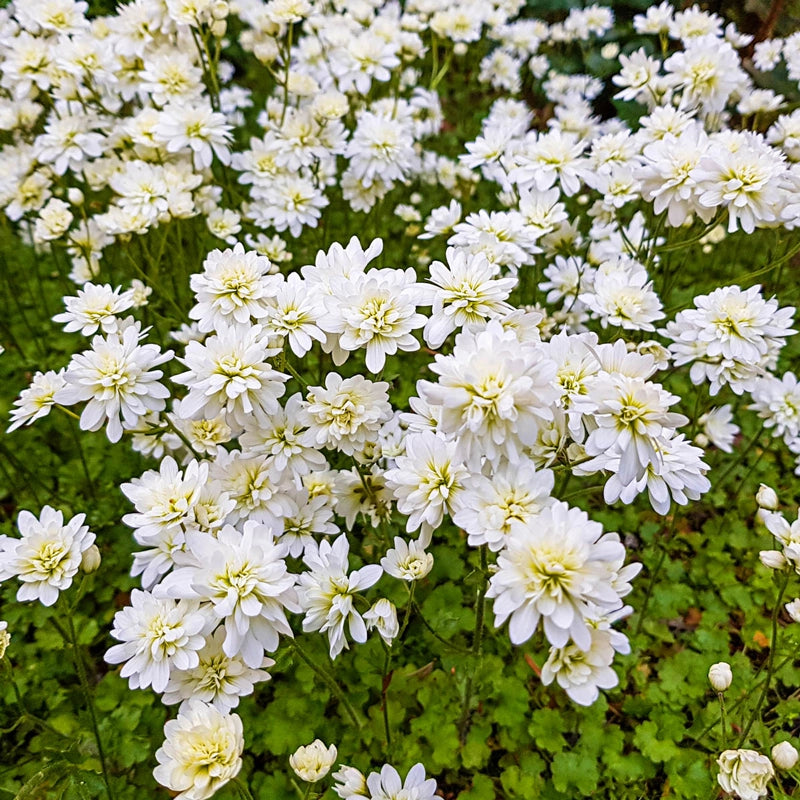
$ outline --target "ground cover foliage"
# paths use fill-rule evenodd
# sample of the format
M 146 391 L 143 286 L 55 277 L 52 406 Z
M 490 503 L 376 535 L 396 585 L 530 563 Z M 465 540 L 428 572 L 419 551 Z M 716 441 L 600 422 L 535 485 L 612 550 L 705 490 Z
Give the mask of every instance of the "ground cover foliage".
M 12 430 L 0 440 L 0 796 L 23 798 L 272 797 L 493 798 L 799 796 L 795 745 L 800 724 L 798 478 L 800 422 L 795 315 L 800 215 L 800 41 L 787 14 L 724 18 L 698 8 L 439 3 L 171 2 L 144 0 L 115 9 L 49 0 L 8 6 L 0 19 L 1 165 L 0 407 Z

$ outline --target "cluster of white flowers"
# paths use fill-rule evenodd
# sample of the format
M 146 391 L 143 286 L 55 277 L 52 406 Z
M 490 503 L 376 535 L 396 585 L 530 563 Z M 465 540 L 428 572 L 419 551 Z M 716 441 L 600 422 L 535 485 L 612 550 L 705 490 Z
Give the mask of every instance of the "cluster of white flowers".
M 83 1 L 38 0 L 0 10 L 0 129 L 8 134 L 0 170 L 0 205 L 37 248 L 66 250 L 76 288 L 54 319 L 67 333 L 90 338 L 61 371 L 38 372 L 14 405 L 9 431 L 36 421 L 58 406 L 79 406 L 81 429 L 105 432 L 159 463 L 121 487 L 135 509 L 124 518 L 139 546 L 131 571 L 143 583 L 115 618 L 107 658 L 134 689 L 151 688 L 179 710 L 157 755 L 156 779 L 186 800 L 206 799 L 242 767 L 243 727 L 233 709 L 269 677 L 275 651 L 298 632 L 324 634 L 332 660 L 373 633 L 389 648 L 401 633 L 396 607 L 375 587 L 395 579 L 413 588 L 434 569 L 431 548 L 458 527 L 486 559 L 494 620 L 518 646 L 540 631 L 551 649 L 540 677 L 585 706 L 618 683 L 612 660 L 630 649 L 626 635 L 611 627 L 633 611 L 623 602 L 641 565 L 628 563 L 624 540 L 569 503 L 563 489 L 572 477 L 600 476 L 605 503 L 631 503 L 644 494 L 659 515 L 710 490 L 704 447 L 731 452 L 739 429 L 730 403 L 691 418 L 673 409 L 682 399 L 666 389 L 669 371 L 688 365 L 689 380 L 710 395 L 748 393 L 763 424 L 800 456 L 800 387 L 794 373 L 777 371 L 795 313 L 755 285 L 718 287 L 675 312 L 666 298 L 673 279 L 670 248 L 705 247 L 767 227 L 794 231 L 800 222 L 800 114 L 775 93 L 756 89 L 751 74 L 784 63 L 791 81 L 800 81 L 800 35 L 756 44 L 752 64 L 742 61 L 750 38 L 695 7 L 677 13 L 666 2 L 633 19 L 637 33 L 662 38 L 661 58 L 640 49 L 619 57 L 615 97 L 644 106 L 636 127 L 594 113 L 603 81 L 550 68 L 549 48 L 602 36 L 615 25 L 611 10 L 594 4 L 552 24 L 522 16 L 523 0 L 377 2 L 137 0 L 89 21 Z M 61 513 L 45 506 L 40 517 L 19 513 L 20 539 L 0 538 L 0 580 L 20 578 L 19 599 L 51 604 L 93 560 L 93 538 L 80 514 L 65 525 Z M 460 157 L 441 156 L 436 140 L 445 120 L 437 88 L 449 65 L 481 40 L 492 42 L 476 73 L 499 96 Z M 194 217 L 222 247 L 170 271 L 192 293 L 170 351 L 136 315 L 165 289 L 156 280 L 162 254 Z M 385 266 L 383 238 L 331 243 L 326 208 L 375 215 L 389 202 L 407 237 L 406 261 Z M 433 798 L 436 787 L 418 763 L 403 781 L 389 764 L 367 777 L 348 766 L 333 776 L 341 798 Z M 730 750 L 720 758 L 722 788 L 758 797 L 769 776 L 759 760 Z M 269 76 L 263 109 L 226 59 L 228 26 L 253 68 Z M 395 397 L 391 368 L 409 353 L 431 369 L 408 400 Z M 800 525 L 769 512 L 766 525 L 783 546 L 779 556 L 800 572 Z M 322 778 L 337 756 L 315 742 L 291 764 L 304 781 Z M 112 253 L 134 242 L 147 262 L 123 286 L 108 268 Z M 545 125 L 520 98 L 531 80 L 554 108 Z M 424 89 L 427 29 L 448 57 Z M 288 267 L 312 228 L 325 243 L 309 264 Z M 491 208 L 477 207 L 478 184 L 496 196 Z M 410 538 L 387 533 L 400 515 Z M 381 544 L 360 545 L 371 527 Z

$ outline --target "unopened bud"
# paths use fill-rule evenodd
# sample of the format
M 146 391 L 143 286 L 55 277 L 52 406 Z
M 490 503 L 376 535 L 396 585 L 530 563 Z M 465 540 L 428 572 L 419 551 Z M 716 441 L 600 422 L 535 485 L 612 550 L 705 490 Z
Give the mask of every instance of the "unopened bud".
M 453 51 L 455 56 L 464 56 L 468 52 L 468 48 L 465 42 L 457 42 L 454 46 Z
M 769 569 L 778 570 L 783 569 L 787 564 L 787 560 L 781 551 L 773 550 L 763 550 L 765 551 L 760 551 L 759 556 L 761 563 Z
M 800 598 L 797 598 L 784 605 L 786 611 L 794 622 L 800 622 Z
M 216 20 L 222 20 L 227 18 L 230 10 L 229 4 L 224 0 L 216 0 L 211 7 L 211 15 Z
M 10 643 L 11 637 L 7 630 L 7 622 L 3 621 L 0 621 L 0 660 L 2 660 L 5 654 L 7 648 Z
M 225 35 L 227 28 L 227 22 L 224 18 L 219 20 L 215 19 L 211 24 L 210 28 L 212 35 L 216 38 L 221 38 Z
M 83 205 L 84 201 L 84 194 L 78 187 L 73 187 L 68 189 L 67 196 L 69 203 L 75 206 Z
M 619 53 L 620 49 L 619 45 L 615 42 L 610 42 L 602 47 L 600 53 L 603 58 L 608 60 L 616 58 Z
M 98 547 L 93 543 L 88 549 L 83 552 L 81 562 L 81 569 L 87 574 L 95 571 L 99 568 L 101 561 L 101 556 Z
M 784 770 L 791 770 L 797 764 L 799 755 L 797 750 L 788 740 L 777 744 L 771 749 L 771 756 L 772 760 L 777 767 Z
M 775 490 L 762 483 L 759 488 L 756 495 L 756 501 L 760 508 L 772 511 L 777 511 L 779 504 L 779 500 Z
M 730 687 L 732 680 L 732 671 L 730 665 L 725 662 L 718 662 L 711 666 L 708 673 L 708 679 L 713 689 L 718 692 L 724 692 Z

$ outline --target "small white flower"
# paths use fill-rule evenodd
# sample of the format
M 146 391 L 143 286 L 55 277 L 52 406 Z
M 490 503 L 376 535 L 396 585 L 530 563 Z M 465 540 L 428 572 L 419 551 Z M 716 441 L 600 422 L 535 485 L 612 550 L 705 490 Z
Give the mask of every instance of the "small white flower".
M 399 625 L 396 608 L 388 599 L 381 598 L 363 615 L 366 622 L 368 630 L 376 629 L 383 640 L 387 645 L 391 645 L 393 640 L 399 634 Z
M 337 758 L 337 747 L 332 744 L 328 747 L 318 738 L 313 743 L 298 748 L 289 758 L 290 765 L 295 773 L 301 780 L 311 783 L 317 782 L 327 775 Z
M 16 576 L 22 584 L 17 593 L 17 600 L 22 601 L 40 600 L 45 607 L 54 605 L 61 591 L 68 589 L 81 566 L 83 553 L 93 545 L 95 536 L 84 523 L 85 514 L 78 514 L 65 524 L 62 512 L 45 505 L 37 519 L 30 511 L 21 510 L 16 523 L 22 538 L 0 537 L 0 581 Z
M 381 560 L 381 566 L 386 573 L 398 579 L 410 582 L 423 579 L 431 571 L 434 561 L 434 556 L 425 549 L 430 543 L 430 534 L 421 536 L 419 539 L 408 542 L 399 537 L 394 538 L 394 548 L 388 550 L 386 554 Z

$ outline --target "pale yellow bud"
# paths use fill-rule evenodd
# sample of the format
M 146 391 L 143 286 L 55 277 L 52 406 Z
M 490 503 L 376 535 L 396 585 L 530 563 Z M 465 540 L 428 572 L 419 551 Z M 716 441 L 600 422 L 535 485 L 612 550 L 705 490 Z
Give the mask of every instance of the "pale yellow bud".
M 760 508 L 774 511 L 778 509 L 779 505 L 779 500 L 777 494 L 774 489 L 762 483 L 760 485 L 756 495 L 756 500 Z
M 708 677 L 710 683 L 713 689 L 718 692 L 724 692 L 730 687 L 732 680 L 732 671 L 730 665 L 726 662 L 719 662 L 714 664 L 709 668 Z
M 99 568 L 101 561 L 101 556 L 98 547 L 93 543 L 88 549 L 83 552 L 81 562 L 81 569 L 87 574 L 95 571 Z
M 799 756 L 798 751 L 790 742 L 785 741 L 777 744 L 772 748 L 771 753 L 772 760 L 777 767 L 784 770 L 791 770 L 797 764 Z
M 782 552 L 777 550 L 767 550 L 763 551 L 760 551 L 759 556 L 761 563 L 769 569 L 780 570 L 787 566 L 787 561 Z

